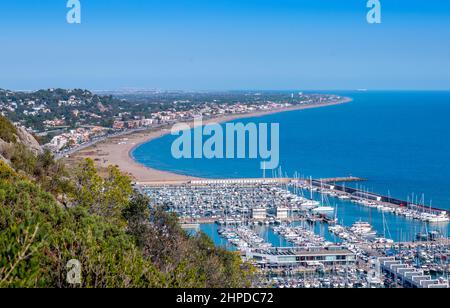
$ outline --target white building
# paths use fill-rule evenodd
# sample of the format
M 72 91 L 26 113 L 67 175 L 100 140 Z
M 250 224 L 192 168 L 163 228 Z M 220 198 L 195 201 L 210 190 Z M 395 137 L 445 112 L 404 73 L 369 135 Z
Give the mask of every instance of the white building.
M 156 121 L 153 119 L 142 119 L 141 121 L 141 125 L 144 126 L 150 126 L 154 124 L 155 124 Z
M 276 210 L 276 218 L 279 219 L 287 219 L 288 217 L 288 212 L 289 212 L 288 208 L 282 207 L 277 207 Z
M 58 135 L 60 136 L 55 136 L 48 145 L 48 146 L 54 150 L 58 151 L 65 147 L 66 146 L 68 142 L 68 138 L 62 135 Z
M 267 212 L 265 208 L 253 208 L 252 211 L 252 218 L 255 220 L 265 220 L 267 217 Z

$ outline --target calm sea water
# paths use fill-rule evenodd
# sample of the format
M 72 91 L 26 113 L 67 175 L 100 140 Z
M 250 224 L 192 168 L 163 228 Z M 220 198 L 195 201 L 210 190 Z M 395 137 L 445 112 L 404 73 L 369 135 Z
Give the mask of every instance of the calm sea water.
M 283 171 L 291 175 L 297 172 L 305 176 L 322 177 L 331 177 L 352 175 L 369 179 L 369 181 L 361 184 L 365 189 L 403 199 L 413 194 L 420 195 L 424 194 L 426 201 L 435 207 L 450 209 L 450 92 L 372 92 L 336 92 L 340 94 L 352 97 L 355 101 L 344 105 L 297 111 L 241 120 L 238 122 L 273 123 L 280 123 L 280 160 Z M 193 159 L 181 160 L 174 159 L 171 154 L 171 146 L 174 136 L 166 136 L 136 148 L 132 155 L 138 162 L 151 167 L 201 177 L 215 178 L 252 177 L 262 177 L 262 172 L 259 168 L 259 161 L 246 159 L 238 160 L 197 160 Z M 359 220 L 371 220 L 379 232 L 383 230 L 382 215 L 376 210 L 370 210 L 353 204 L 336 201 L 339 205 L 339 218 L 347 225 Z M 390 231 L 397 240 L 410 238 L 415 232 L 426 231 L 428 226 L 392 215 L 386 215 Z
M 273 231 L 272 227 L 259 225 L 250 227 L 262 238 L 267 242 L 271 243 L 275 247 L 292 247 L 295 245 L 288 241 L 281 236 L 277 234 Z M 204 224 L 200 226 L 200 230 L 206 234 L 212 239 L 216 246 L 220 246 L 229 250 L 235 250 L 236 248 L 218 234 L 220 227 L 216 224 Z M 313 229 L 316 233 L 323 236 L 327 240 L 335 243 L 341 240 L 330 233 L 325 225 L 317 224 L 311 227 L 307 223 L 301 222 L 297 223 L 293 223 L 293 226 L 302 226 L 309 229 Z

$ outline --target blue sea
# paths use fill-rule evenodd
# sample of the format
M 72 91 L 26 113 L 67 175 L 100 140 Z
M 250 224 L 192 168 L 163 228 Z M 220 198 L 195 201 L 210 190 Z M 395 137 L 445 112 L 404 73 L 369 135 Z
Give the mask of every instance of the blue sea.
M 450 209 L 450 92 L 371 92 L 335 92 L 328 92 L 351 97 L 354 101 L 342 105 L 281 113 L 260 117 L 237 120 L 237 122 L 280 123 L 280 162 L 283 172 L 292 175 L 296 172 L 306 177 L 322 178 L 353 175 L 370 180 L 358 185 L 366 190 L 406 200 L 410 196 L 425 196 L 426 203 L 438 208 Z M 133 157 L 139 162 L 150 167 L 199 177 L 214 178 L 233 178 L 262 177 L 262 172 L 259 167 L 260 161 L 245 159 L 238 160 L 176 159 L 171 156 L 171 146 L 176 137 L 169 135 L 145 144 L 134 150 Z M 338 204 L 339 219 L 348 225 L 358 220 L 371 221 L 379 233 L 385 229 L 380 212 L 349 203 L 332 200 Z M 418 232 L 425 232 L 435 227 L 392 215 L 386 214 L 390 233 L 395 240 L 409 240 Z M 448 234 L 448 226 L 437 226 L 442 229 Z

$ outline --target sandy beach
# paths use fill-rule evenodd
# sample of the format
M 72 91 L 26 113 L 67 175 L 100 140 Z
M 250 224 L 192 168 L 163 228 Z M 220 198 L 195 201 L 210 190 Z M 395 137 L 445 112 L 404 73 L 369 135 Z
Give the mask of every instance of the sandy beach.
M 153 169 L 140 164 L 131 157 L 131 152 L 138 146 L 171 133 L 171 127 L 161 129 L 142 131 L 119 137 L 111 137 L 88 148 L 79 151 L 71 155 L 69 159 L 77 159 L 90 158 L 94 160 L 99 167 L 107 167 L 111 165 L 118 166 L 121 170 L 129 175 L 137 182 L 153 182 L 157 183 L 172 182 L 184 182 L 195 179 L 195 178 L 164 171 Z M 239 119 L 264 116 L 272 114 L 307 109 L 324 107 L 346 103 L 352 101 L 349 97 L 338 102 L 303 106 L 297 106 L 281 109 L 242 114 L 223 116 L 203 121 L 203 125 L 215 123 L 223 123 Z M 191 127 L 195 126 L 193 122 L 186 122 Z

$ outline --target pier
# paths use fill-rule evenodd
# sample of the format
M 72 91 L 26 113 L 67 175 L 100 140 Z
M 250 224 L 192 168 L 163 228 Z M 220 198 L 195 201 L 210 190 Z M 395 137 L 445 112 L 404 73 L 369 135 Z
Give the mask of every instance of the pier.
M 335 183 L 367 181 L 366 179 L 351 176 L 349 177 L 341 177 L 307 180 L 288 178 L 252 178 L 230 179 L 207 179 L 176 181 L 165 181 L 143 182 L 135 183 L 139 187 L 154 187 L 187 186 L 203 186 L 226 185 L 256 186 L 267 185 L 293 185 L 305 187 L 312 187 L 329 190 L 339 195 L 345 194 L 351 197 L 369 201 L 374 201 L 393 208 L 403 208 L 412 205 L 417 211 L 428 212 L 437 214 L 445 212 L 450 218 L 450 211 L 418 204 L 412 204 L 407 201 L 361 190 L 354 188 L 335 184 Z
M 347 177 L 343 177 L 329 178 L 325 178 L 317 180 L 315 180 L 326 184 L 338 183 L 353 182 L 362 182 L 369 181 L 366 179 L 357 177 L 349 176 Z
M 136 185 L 143 186 L 150 186 L 148 187 L 157 186 L 171 186 L 190 185 L 194 186 L 217 185 L 251 185 L 274 184 L 288 184 L 292 182 L 292 179 L 288 178 L 242 178 L 238 179 L 202 179 L 196 180 L 174 181 L 161 181 L 141 182 L 137 182 Z
M 417 211 L 430 212 L 436 214 L 444 212 L 450 217 L 450 210 L 440 209 L 435 207 L 427 206 L 419 204 L 412 204 L 412 202 L 390 197 L 391 196 L 384 196 L 380 194 L 373 193 L 350 187 L 340 185 L 332 184 L 327 184 L 320 180 L 309 180 L 308 182 L 310 186 L 327 190 L 332 191 L 338 194 L 340 193 L 344 193 L 354 197 L 370 201 L 375 201 L 396 208 L 403 208 L 409 205 L 413 206 Z
M 334 183 L 356 182 L 367 181 L 367 179 L 351 176 L 347 177 L 341 177 L 317 179 L 308 180 L 295 178 L 250 178 L 228 179 L 208 179 L 169 181 L 161 181 L 141 182 L 135 183 L 139 187 L 159 187 L 182 186 L 204 186 L 227 185 L 239 185 L 248 187 L 266 185 L 293 185 L 306 188 L 313 187 L 327 190 L 335 193 L 338 195 L 346 195 L 353 198 L 370 201 L 374 201 L 393 208 L 404 208 L 408 206 L 413 206 L 418 211 L 427 212 L 435 214 L 439 214 L 445 212 L 450 218 L 450 210 L 441 209 L 434 207 L 427 206 L 419 204 L 412 204 L 411 202 L 374 193 L 369 192 L 354 188 L 336 184 Z
M 236 184 L 256 185 L 267 184 L 287 184 L 294 183 L 302 181 L 298 179 L 288 178 L 246 178 L 224 179 L 205 179 L 177 181 L 158 181 L 140 182 L 136 183 L 137 185 L 150 186 L 167 186 L 190 185 L 198 186 L 205 185 Z M 368 180 L 362 178 L 349 176 L 348 177 L 325 178 L 313 181 L 317 182 L 321 182 L 327 184 L 333 183 L 356 182 L 362 182 Z

